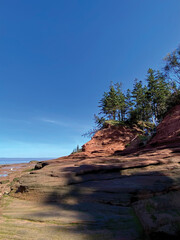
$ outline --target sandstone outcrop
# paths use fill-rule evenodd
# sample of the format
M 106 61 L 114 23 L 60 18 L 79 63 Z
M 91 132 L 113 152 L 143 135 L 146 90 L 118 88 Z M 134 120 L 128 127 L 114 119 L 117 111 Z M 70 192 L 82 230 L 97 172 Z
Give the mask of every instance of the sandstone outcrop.
M 139 129 L 134 127 L 133 129 L 129 128 L 126 126 L 113 126 L 109 124 L 104 129 L 100 130 L 93 136 L 91 140 L 82 146 L 82 151 L 89 156 L 106 156 L 114 154 L 115 151 L 120 151 L 124 150 L 126 146 L 140 134 L 143 132 Z
M 159 126 L 157 130 L 157 134 L 145 148 L 141 148 L 134 152 L 125 156 L 113 155 L 113 151 L 122 150 L 126 144 L 136 136 L 137 132 L 127 130 L 126 128 L 122 128 L 117 136 L 113 131 L 117 131 L 117 129 L 108 128 L 98 133 L 89 143 L 84 145 L 84 152 L 52 160 L 37 163 L 34 169 L 24 170 L 18 173 L 20 176 L 10 183 L 10 192 L 1 201 L 3 214 L 0 217 L 1 228 L 0 233 L 0 239 L 50 239 L 54 240 L 59 239 L 86 240 L 133 240 L 180 239 L 180 144 L 179 133 L 180 113 L 179 115 L 180 106 L 176 106 L 165 118 Z M 123 133 L 128 132 L 127 139 L 123 140 Z M 118 140 L 119 146 L 115 145 Z M 111 144 L 115 144 L 113 148 Z
M 180 105 L 178 105 L 171 109 L 171 110 L 165 117 L 162 122 L 158 125 L 157 129 L 156 134 L 152 140 L 150 142 L 151 145 L 153 146 L 165 144 L 175 144 L 176 142 L 179 143 L 180 141 Z
M 39 163 L 37 170 L 27 172 L 12 185 L 10 196 L 20 200 L 13 201 L 10 197 L 12 202 L 10 206 L 25 205 L 23 209 L 14 214 L 16 219 L 22 218 L 36 223 L 41 222 L 45 225 L 53 222 L 62 229 L 67 232 L 66 225 L 71 233 L 75 236 L 70 239 L 76 239 L 76 235 L 81 239 L 116 239 L 126 239 L 133 240 L 145 239 L 149 235 L 149 239 L 161 239 L 160 236 L 164 238 L 173 239 L 179 237 L 180 208 L 179 204 L 180 190 L 180 147 L 167 149 L 152 149 L 148 151 L 129 155 L 128 156 L 92 157 L 83 159 L 61 158 L 57 160 L 46 161 L 47 164 Z M 28 202 L 28 208 L 33 208 L 33 214 L 29 211 L 23 212 Z M 13 210 L 9 211 L 9 207 L 4 211 L 9 218 Z M 81 232 L 81 237 L 76 233 Z

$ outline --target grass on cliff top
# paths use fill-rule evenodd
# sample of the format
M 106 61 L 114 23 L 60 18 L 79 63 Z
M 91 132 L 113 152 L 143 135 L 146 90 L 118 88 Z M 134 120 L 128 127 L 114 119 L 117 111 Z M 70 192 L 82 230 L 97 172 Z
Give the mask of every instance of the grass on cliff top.
M 119 126 L 124 125 L 122 126 L 127 125 L 126 123 L 121 121 L 115 120 L 107 120 L 104 122 L 104 126 L 110 125 L 113 126 Z
M 151 122 L 143 121 L 139 121 L 135 124 L 133 124 L 133 125 L 126 121 L 127 122 L 115 120 L 106 120 L 104 123 L 104 127 L 109 126 L 107 125 L 116 126 L 124 126 L 131 127 L 136 126 L 141 129 L 145 129 L 143 128 L 149 129 L 153 129 L 155 128 L 155 124 Z

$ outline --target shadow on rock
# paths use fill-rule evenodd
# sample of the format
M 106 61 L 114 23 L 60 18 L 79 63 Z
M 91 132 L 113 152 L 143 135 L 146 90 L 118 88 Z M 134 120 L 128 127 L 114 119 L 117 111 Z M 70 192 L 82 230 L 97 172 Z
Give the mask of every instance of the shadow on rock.
M 180 196 L 179 187 L 180 179 L 166 176 L 160 172 L 144 172 L 133 174 L 129 176 L 125 175 L 121 176 L 121 172 L 101 171 L 97 174 L 87 171 L 81 167 L 63 169 L 75 173 L 67 179 L 67 185 L 57 187 L 48 194 L 44 202 L 47 206 L 51 206 L 53 210 L 46 210 L 48 211 L 34 214 L 42 218 L 49 218 L 53 222 L 60 226 L 55 229 L 63 229 L 77 235 L 81 235 L 82 239 L 87 239 L 91 240 L 98 239 L 124 240 L 147 239 L 158 239 L 158 236 L 164 236 L 163 239 L 175 239 L 179 236 L 180 222 Z

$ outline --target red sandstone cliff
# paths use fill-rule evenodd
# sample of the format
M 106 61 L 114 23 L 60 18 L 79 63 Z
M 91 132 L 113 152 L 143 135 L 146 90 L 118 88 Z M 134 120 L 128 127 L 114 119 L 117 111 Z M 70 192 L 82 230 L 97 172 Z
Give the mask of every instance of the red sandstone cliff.
M 108 125 L 107 127 L 103 129 L 98 131 L 92 138 L 90 141 L 85 144 L 84 144 L 82 148 L 83 152 L 89 155 L 103 156 L 112 154 L 116 151 L 121 151 L 125 149 L 126 145 L 130 143 L 137 135 L 142 133 L 141 129 L 137 129 L 135 128 L 131 129 L 125 126 L 116 126 Z
M 171 109 L 171 110 L 165 117 L 162 122 L 158 125 L 155 137 L 153 137 L 153 138 L 150 142 L 151 145 L 158 145 L 167 144 L 171 144 L 179 142 L 180 144 L 180 105 L 178 105 Z
M 142 130 L 134 127 L 133 129 L 129 128 L 126 126 L 117 126 L 107 125 L 107 127 L 99 131 L 93 136 L 91 140 L 86 143 L 82 146 L 82 152 L 74 154 L 74 156 L 69 155 L 74 158 L 80 157 L 80 158 L 84 157 L 107 156 L 115 154 L 113 153 L 120 154 L 127 154 L 138 151 L 142 149 L 142 147 L 139 147 L 140 140 L 136 137 L 141 134 L 142 134 Z M 156 135 L 150 140 L 145 149 L 154 147 L 155 146 L 163 145 L 167 146 L 172 145 L 176 145 L 180 143 L 180 105 L 178 105 L 171 109 L 171 110 L 157 128 Z M 125 150 L 127 144 L 131 145 Z
M 80 154 L 82 155 L 84 154 L 90 156 L 106 156 L 114 154 L 116 152 L 120 151 L 120 152 L 124 150 L 127 144 L 131 144 L 126 151 L 128 153 L 140 150 L 139 149 L 139 141 L 136 137 L 140 134 L 142 134 L 141 130 L 135 128 L 131 129 L 125 126 L 116 126 L 108 125 L 107 127 L 99 131 L 94 135 L 90 141 L 83 145 L 82 150 L 84 151 Z M 180 144 L 180 105 L 178 105 L 171 109 L 171 110 L 162 121 L 157 128 L 156 135 L 152 138 L 147 146 L 148 147 L 163 145 L 163 144 L 167 145 Z
M 83 147 L 84 152 L 53 160 L 38 162 L 34 168 L 32 163 L 19 167 L 13 172 L 9 170 L 10 173 L 0 181 L 0 194 L 6 194 L 1 203 L 1 210 L 2 212 L 0 220 L 1 226 L 0 239 L 12 239 L 12 228 L 18 239 L 29 239 L 28 234 L 32 235 L 31 230 L 36 231 L 33 233 L 36 239 L 51 239 L 59 239 L 62 235 L 62 239 L 89 239 L 89 235 L 93 239 L 105 239 L 123 239 L 129 240 L 148 239 L 180 239 L 179 225 L 180 221 L 180 217 L 179 213 L 180 207 L 180 140 L 179 136 L 180 122 L 180 106 L 176 106 L 171 111 L 157 128 L 157 134 L 150 142 L 159 144 L 164 141 L 177 144 L 171 146 L 167 144 L 156 148 L 150 145 L 137 152 L 137 147 L 133 145 L 136 152 L 132 153 L 127 156 L 105 156 L 105 154 L 110 154 L 117 150 L 121 149 L 138 134 L 138 130 L 133 130 L 126 127 L 114 127 L 110 126 L 96 133 L 92 140 L 85 144 Z M 7 166 L 2 166 L 1 173 L 3 174 Z M 41 228 L 36 228 L 38 224 Z M 61 231 L 57 231 L 60 227 Z M 63 235 L 66 233 L 70 235 Z

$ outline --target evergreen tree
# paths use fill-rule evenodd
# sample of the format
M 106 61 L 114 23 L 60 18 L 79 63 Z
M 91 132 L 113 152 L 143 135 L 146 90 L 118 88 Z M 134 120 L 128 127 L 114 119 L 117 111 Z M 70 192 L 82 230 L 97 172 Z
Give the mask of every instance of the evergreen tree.
M 158 71 L 156 72 L 150 68 L 148 71 L 147 81 L 148 85 L 148 89 L 147 94 L 149 103 L 150 103 L 152 119 L 155 124 L 160 121 L 163 115 L 166 110 L 166 101 L 168 97 L 171 92 L 170 91 L 169 85 L 166 82 L 162 74 Z
M 126 110 L 126 118 L 129 119 L 133 110 L 133 106 L 132 95 L 130 89 L 127 89 L 126 96 L 125 95 Z
M 158 84 L 156 80 L 155 79 L 155 75 L 154 77 L 155 71 L 153 69 L 149 68 L 148 71 L 147 79 L 148 87 L 147 85 L 148 89 L 147 94 L 148 100 L 150 104 L 151 112 L 152 121 L 155 123 L 157 122 L 157 102 L 158 88 Z
M 108 102 L 108 93 L 106 92 L 104 92 L 103 96 L 99 102 L 100 105 L 98 106 L 101 110 L 99 114 L 103 114 L 106 115 L 104 116 L 109 115 Z
M 101 99 L 99 103 L 101 104 L 99 106 L 101 110 L 100 115 L 101 113 L 103 114 L 109 118 L 110 119 L 116 120 L 114 119 L 116 119 L 116 115 L 118 102 L 117 94 L 115 89 L 112 83 L 111 83 L 109 92 L 107 93 L 106 91 L 103 95 L 103 98 Z
M 126 108 L 125 96 L 121 89 L 122 85 L 121 83 L 116 83 L 115 86 L 116 86 L 117 102 L 117 113 L 119 122 L 122 121 L 124 121 L 125 120 Z
M 131 120 L 133 121 L 132 117 L 133 119 L 134 117 L 134 121 L 140 120 L 144 121 L 148 121 L 150 117 L 150 108 L 149 103 L 147 97 L 147 86 L 143 87 L 142 82 L 143 81 L 137 81 L 139 80 L 135 79 L 134 87 L 132 92 L 132 96 L 134 104 L 134 109 L 131 115 Z
M 172 80 L 178 82 L 176 83 L 180 84 L 180 45 L 176 50 L 171 53 L 168 54 L 165 58 L 165 60 L 166 64 L 164 68 L 166 77 Z
M 160 122 L 163 118 L 164 113 L 167 111 L 167 100 L 171 94 L 171 88 L 170 84 L 168 84 L 162 74 L 157 71 L 155 78 L 158 83 L 157 101 L 157 107 L 156 111 L 157 117 L 158 122 Z
M 117 93 L 112 83 L 111 84 L 110 89 L 108 97 L 108 105 L 110 112 L 111 117 L 112 115 L 113 120 L 116 120 L 116 115 L 118 107 L 118 98 Z

